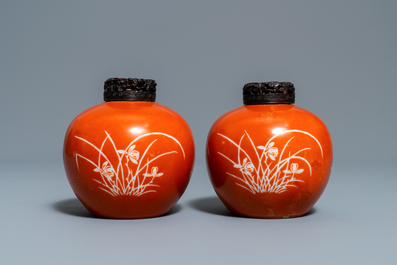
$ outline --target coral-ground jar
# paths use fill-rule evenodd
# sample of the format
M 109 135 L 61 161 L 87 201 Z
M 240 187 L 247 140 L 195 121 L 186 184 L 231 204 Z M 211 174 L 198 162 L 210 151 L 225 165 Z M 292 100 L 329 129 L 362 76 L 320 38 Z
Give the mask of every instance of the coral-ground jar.
M 293 105 L 295 98 L 295 89 L 292 83 L 286 82 L 267 82 L 265 83 L 249 83 L 244 86 L 243 91 L 244 106 L 240 107 L 225 114 L 216 121 L 210 130 L 207 141 L 207 151 L 206 156 L 209 175 L 214 188 L 218 196 L 228 209 L 238 215 L 260 218 L 288 218 L 302 216 L 310 210 L 322 194 L 327 184 L 331 172 L 332 160 L 332 145 L 330 135 L 324 123 L 315 115 L 303 109 Z
M 104 102 L 85 111 L 76 117 L 71 123 L 66 133 L 64 144 L 64 164 L 67 177 L 72 188 L 77 197 L 90 212 L 101 217 L 126 219 L 135 218 L 146 218 L 164 215 L 175 205 L 184 192 L 188 184 L 193 167 L 194 157 L 194 143 L 192 134 L 188 125 L 181 116 L 172 110 L 155 102 L 156 90 L 155 80 L 126 78 L 111 78 L 106 81 L 104 87 Z

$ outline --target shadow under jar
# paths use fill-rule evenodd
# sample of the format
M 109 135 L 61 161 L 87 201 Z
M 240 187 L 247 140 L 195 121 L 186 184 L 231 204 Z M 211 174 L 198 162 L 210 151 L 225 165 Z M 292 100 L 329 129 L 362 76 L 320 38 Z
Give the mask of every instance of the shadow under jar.
M 220 199 L 230 211 L 238 215 L 259 218 L 289 218 L 302 216 L 310 210 L 321 196 L 327 184 L 331 171 L 333 155 L 331 138 L 328 130 L 323 122 L 316 116 L 308 111 L 293 105 L 295 101 L 295 89 L 292 83 L 288 82 L 247 83 L 243 89 L 243 97 L 244 105 L 221 116 L 213 125 L 208 134 L 206 155 L 208 172 L 213 186 Z
M 166 214 L 177 202 L 184 192 L 190 179 L 194 160 L 194 143 L 191 131 L 185 120 L 178 114 L 172 110 L 155 102 L 156 90 L 155 80 L 130 78 L 110 78 L 104 84 L 104 102 L 85 111 L 76 117 L 71 123 L 66 133 L 64 144 L 64 166 L 70 184 L 77 197 L 90 212 L 100 217 L 127 219 L 156 217 Z

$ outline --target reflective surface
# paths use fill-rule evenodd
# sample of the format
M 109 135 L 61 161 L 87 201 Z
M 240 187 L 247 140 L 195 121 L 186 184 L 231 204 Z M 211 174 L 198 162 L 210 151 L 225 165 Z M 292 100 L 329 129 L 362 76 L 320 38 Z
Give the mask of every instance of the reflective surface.
M 188 125 L 179 114 L 157 103 L 137 102 L 111 102 L 97 105 L 76 117 L 69 127 L 65 137 L 64 152 L 64 163 L 69 182 L 76 195 L 85 207 L 94 214 L 110 218 L 142 218 L 158 216 L 167 213 L 176 203 L 182 195 L 189 181 L 192 170 L 194 158 L 194 144 L 192 134 Z
M 225 114 L 215 122 L 208 135 L 207 148 L 207 164 L 212 184 L 217 194 L 229 210 L 240 215 L 262 218 L 286 218 L 302 216 L 310 210 L 319 198 L 324 190 L 330 175 L 332 163 L 332 145 L 330 135 L 326 127 L 318 117 L 311 113 L 293 105 L 251 105 L 238 108 Z

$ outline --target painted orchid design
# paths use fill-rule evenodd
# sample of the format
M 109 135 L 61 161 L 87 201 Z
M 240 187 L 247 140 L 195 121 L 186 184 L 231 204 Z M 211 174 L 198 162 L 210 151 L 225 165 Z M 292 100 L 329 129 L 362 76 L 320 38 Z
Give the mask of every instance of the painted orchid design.
M 118 149 L 109 133 L 105 132 L 106 136 L 102 143 L 101 147 L 98 147 L 89 141 L 76 135 L 75 137 L 98 151 L 98 161 L 96 162 L 89 158 L 81 154 L 76 154 L 76 165 L 80 171 L 79 163 L 86 162 L 94 166 L 93 171 L 100 173 L 101 177 L 93 180 L 99 184 L 98 188 L 113 196 L 125 195 L 138 196 L 157 191 L 153 187 L 161 187 L 154 183 L 155 178 L 163 176 L 163 173 L 159 173 L 159 168 L 156 166 L 151 166 L 154 162 L 162 157 L 178 153 L 177 149 L 164 152 L 152 151 L 154 155 L 149 155 L 149 151 L 159 139 L 169 138 L 178 145 L 185 159 L 185 152 L 180 142 L 172 136 L 161 132 L 153 132 L 141 135 L 136 138 L 124 149 Z M 139 145 L 137 146 L 144 148 L 141 152 L 135 149 L 137 142 L 144 138 L 150 136 L 158 136 L 145 146 Z M 105 154 L 104 147 L 107 141 L 113 145 L 113 150 L 108 149 Z M 111 155 L 114 151 L 118 156 Z
M 115 172 L 113 168 L 109 163 L 110 162 L 106 161 L 102 164 L 102 169 L 98 167 L 93 170 L 93 171 L 98 172 L 102 175 L 108 179 L 108 181 L 111 181 L 112 177 L 114 176 Z
M 135 145 L 133 145 L 126 150 L 128 151 L 122 150 L 118 150 L 117 152 L 121 154 L 125 154 L 127 157 L 127 159 L 135 164 L 138 164 L 139 156 L 139 151 L 135 150 Z
M 267 158 L 268 156 L 271 160 L 275 161 L 275 159 L 278 155 L 278 148 L 276 147 L 274 147 L 274 142 L 270 142 L 267 146 L 257 146 L 258 149 L 263 150 L 264 153 Z
M 158 173 L 159 170 L 158 167 L 152 167 L 151 172 L 152 173 L 144 173 L 143 175 L 146 177 L 153 177 L 153 178 L 162 176 L 164 174 L 162 173 Z
M 242 165 L 238 164 L 235 164 L 234 166 L 235 168 L 239 168 L 242 173 L 247 175 L 252 176 L 252 172 L 253 172 L 255 168 L 252 162 L 248 162 L 247 158 L 246 157 L 243 161 Z
M 296 187 L 293 183 L 300 182 L 304 182 L 304 180 L 295 178 L 296 174 L 300 174 L 305 170 L 298 167 L 303 165 L 308 172 L 304 176 L 311 176 L 312 172 L 311 163 L 302 155 L 303 151 L 310 150 L 309 147 L 298 149 L 288 145 L 297 136 L 293 135 L 284 143 L 277 137 L 287 134 L 300 134 L 312 138 L 318 145 L 321 155 L 323 155 L 322 147 L 318 140 L 312 135 L 307 132 L 299 130 L 287 130 L 275 135 L 268 140 L 266 144 L 262 145 L 256 145 L 247 132 L 241 136 L 240 140 L 237 142 L 225 135 L 218 133 L 218 135 L 232 144 L 236 148 L 237 156 L 229 156 L 221 152 L 217 152 L 228 161 L 232 163 L 234 168 L 238 168 L 241 173 L 230 172 L 226 172 L 226 174 L 236 179 L 236 184 L 254 194 L 261 193 L 275 193 L 279 194 L 287 191 L 288 187 Z M 298 160 L 302 162 L 301 164 L 296 163 Z M 248 152 L 253 149 L 255 152 Z M 240 161 L 243 159 L 242 164 Z
M 303 169 L 298 169 L 298 163 L 292 163 L 290 167 L 290 170 L 287 170 L 289 169 L 283 171 L 284 173 L 289 174 L 299 174 L 303 172 L 305 170 Z

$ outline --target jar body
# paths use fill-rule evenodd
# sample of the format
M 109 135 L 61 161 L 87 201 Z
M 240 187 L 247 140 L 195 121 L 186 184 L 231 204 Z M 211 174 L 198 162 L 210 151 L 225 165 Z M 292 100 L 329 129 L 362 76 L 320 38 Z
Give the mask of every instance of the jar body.
M 326 186 L 330 175 L 332 164 L 332 144 L 330 135 L 324 123 L 315 115 L 301 108 L 287 104 L 271 104 L 267 105 L 248 105 L 240 107 L 225 114 L 216 121 L 210 130 L 207 141 L 207 166 L 212 184 L 218 196 L 228 209 L 238 215 L 260 218 L 286 218 L 302 216 L 310 210 L 322 194 Z
M 192 134 L 188 125 L 179 114 L 159 104 L 152 102 L 105 102 L 86 110 L 73 120 L 66 133 L 64 145 L 64 166 L 70 184 L 77 197 L 90 212 L 101 217 L 126 219 L 133 218 L 146 218 L 159 216 L 168 212 L 177 202 L 182 195 L 189 182 L 194 160 L 194 143 Z

